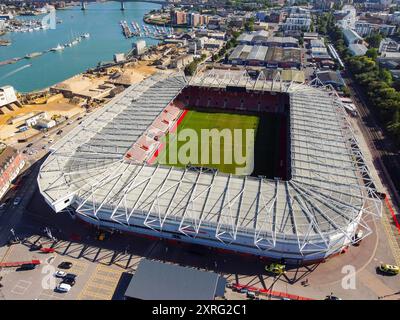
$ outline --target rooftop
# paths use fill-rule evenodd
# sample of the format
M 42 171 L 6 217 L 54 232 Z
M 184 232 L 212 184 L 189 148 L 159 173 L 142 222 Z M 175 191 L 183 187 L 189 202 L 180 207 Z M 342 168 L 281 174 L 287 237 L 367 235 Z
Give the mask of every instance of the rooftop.
M 143 259 L 140 263 L 125 293 L 125 297 L 129 298 L 145 300 L 213 300 L 217 296 L 223 296 L 226 284 L 226 280 L 213 272 L 208 272 L 181 266 Z

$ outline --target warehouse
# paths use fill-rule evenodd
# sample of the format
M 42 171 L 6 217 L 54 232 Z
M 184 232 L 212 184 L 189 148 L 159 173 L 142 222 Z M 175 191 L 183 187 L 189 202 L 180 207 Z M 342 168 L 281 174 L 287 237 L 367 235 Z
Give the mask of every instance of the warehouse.
M 239 45 L 234 50 L 229 57 L 229 63 L 236 65 L 249 65 L 264 66 L 272 68 L 280 67 L 281 68 L 301 68 L 304 60 L 304 55 L 301 49 L 297 48 L 291 48 L 271 47 L 259 46 Z

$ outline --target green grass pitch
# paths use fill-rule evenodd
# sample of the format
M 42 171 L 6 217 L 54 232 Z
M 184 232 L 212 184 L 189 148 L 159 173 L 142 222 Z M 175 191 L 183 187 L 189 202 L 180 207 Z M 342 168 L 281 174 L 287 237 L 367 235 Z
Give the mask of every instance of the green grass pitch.
M 180 141 L 177 137 L 181 131 L 188 128 L 194 130 L 197 134 L 198 139 L 197 144 L 197 148 L 198 152 L 195 157 L 197 161 L 188 163 L 189 165 L 201 167 L 214 168 L 221 172 L 244 175 L 248 175 L 252 173 L 252 167 L 249 163 L 243 164 L 235 163 L 234 157 L 232 148 L 236 152 L 241 149 L 242 155 L 248 158 L 254 157 L 254 141 L 246 141 L 246 129 L 254 129 L 254 139 L 255 139 L 259 122 L 259 117 L 251 115 L 246 115 L 223 113 L 214 113 L 189 110 L 177 129 L 175 133 L 167 134 L 164 148 L 160 153 L 157 159 L 157 163 L 179 167 L 183 167 L 187 165 L 180 162 L 178 157 L 176 157 L 177 161 L 173 160 L 175 158 L 169 154 L 173 153 L 169 143 L 176 143 L 178 154 L 182 151 L 182 148 L 188 141 Z M 224 138 L 219 145 L 220 155 L 220 159 L 219 163 L 213 163 L 212 153 L 213 145 L 210 140 L 201 139 L 201 129 L 216 129 L 219 131 L 228 129 L 232 137 L 234 137 L 233 133 L 234 129 L 242 129 L 242 134 L 241 141 L 233 138 L 233 144 L 225 143 Z M 224 161 L 226 152 L 232 153 L 232 163 L 227 163 Z M 202 162 L 202 149 L 207 156 L 207 149 L 209 157 L 206 163 Z M 185 151 L 189 154 L 192 151 Z

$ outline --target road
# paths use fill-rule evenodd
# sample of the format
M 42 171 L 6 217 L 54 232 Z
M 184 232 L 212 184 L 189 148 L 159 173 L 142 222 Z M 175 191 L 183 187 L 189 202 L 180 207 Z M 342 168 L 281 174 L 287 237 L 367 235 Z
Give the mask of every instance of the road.
M 53 143 L 55 143 L 74 128 L 79 125 L 80 121 L 78 118 L 85 115 L 76 115 L 55 128 L 49 131 L 46 138 L 41 134 L 36 138 L 31 141 L 14 145 L 15 148 L 21 151 L 25 150 L 27 151 L 24 155 L 26 162 L 26 164 L 21 175 L 24 177 L 22 182 L 18 188 L 9 190 L 3 199 L 11 199 L 5 207 L 0 210 L 0 246 L 2 246 L 9 238 L 11 236 L 10 229 L 15 228 L 21 219 L 22 214 L 29 200 L 32 196 L 36 188 L 37 183 L 36 180 L 42 161 L 39 159 L 44 159 L 47 155 L 49 146 Z M 17 205 L 13 205 L 13 199 L 16 197 L 21 197 L 21 202 Z M 63 130 L 61 134 L 56 133 L 61 129 Z M 31 143 L 30 147 L 26 146 Z
M 375 165 L 380 172 L 380 177 L 385 186 L 386 185 L 392 196 L 391 198 L 397 208 L 396 212 L 399 217 L 400 198 L 398 192 L 398 188 L 395 184 L 400 183 L 400 167 L 398 150 L 395 147 L 385 135 L 378 123 L 374 115 L 368 108 L 361 88 L 352 80 L 350 75 L 346 71 L 344 74 L 344 78 L 349 88 L 353 100 L 360 115 L 359 122 L 361 123 L 360 127 L 364 136 L 367 140 L 372 154 L 374 158 Z

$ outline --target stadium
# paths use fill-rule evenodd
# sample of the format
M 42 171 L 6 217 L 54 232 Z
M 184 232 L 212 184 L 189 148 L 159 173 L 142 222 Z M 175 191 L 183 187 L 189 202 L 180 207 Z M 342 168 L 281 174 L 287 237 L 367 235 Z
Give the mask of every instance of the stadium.
M 366 236 L 370 234 L 369 219 L 381 215 L 381 203 L 343 108 L 334 90 L 314 82 L 306 84 L 280 81 L 279 73 L 272 79 L 266 79 L 261 72 L 257 77 L 251 77 L 245 70 L 235 71 L 211 69 L 188 79 L 181 73 L 169 75 L 158 73 L 127 89 L 101 109 L 88 116 L 82 124 L 52 146 L 51 153 L 41 167 L 38 177 L 40 192 L 53 210 L 74 212 L 83 220 L 105 229 L 136 233 L 186 242 L 283 261 L 288 264 L 305 264 L 323 260 L 340 252 L 355 241 L 354 233 L 361 228 Z M 157 161 L 167 149 L 163 138 L 184 128 L 257 129 L 251 150 L 255 153 L 253 168 L 221 165 L 205 166 L 195 163 L 186 164 Z

